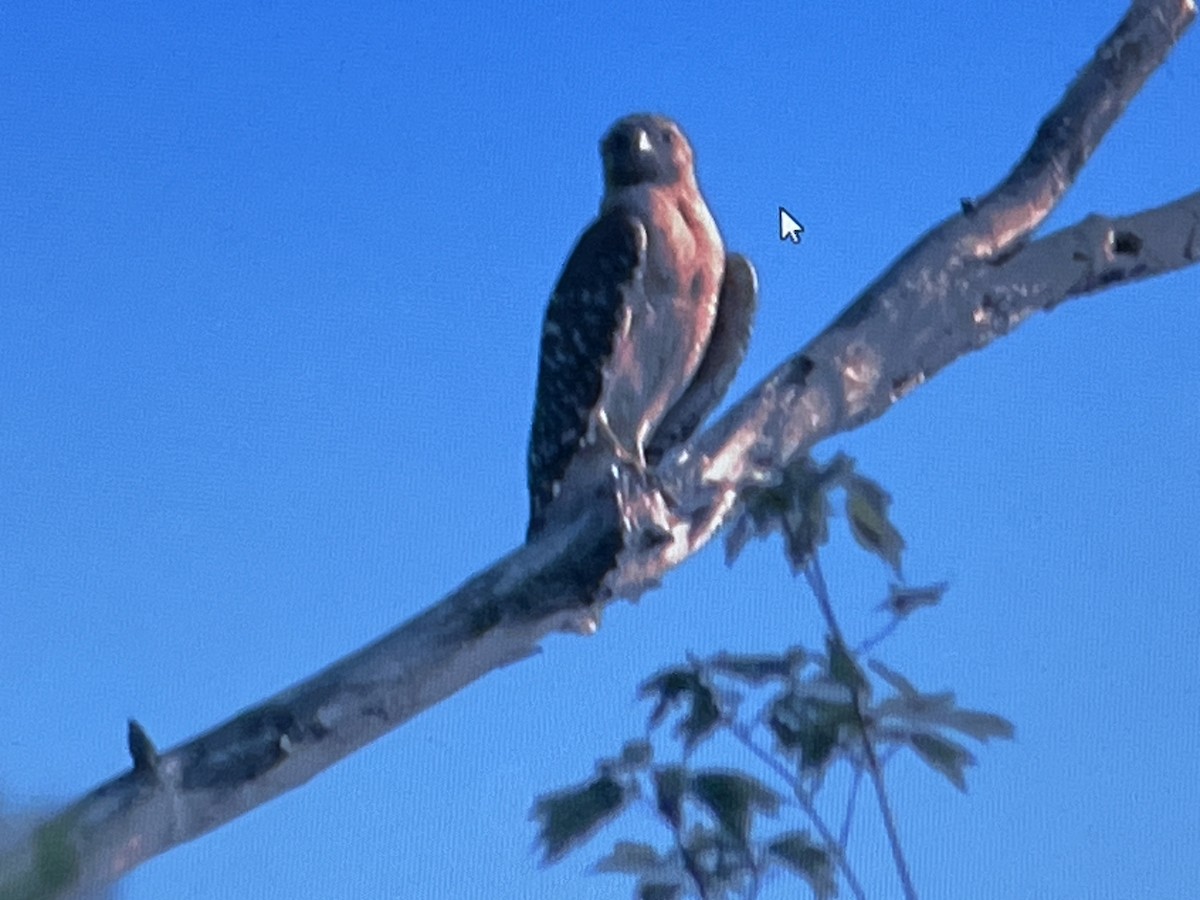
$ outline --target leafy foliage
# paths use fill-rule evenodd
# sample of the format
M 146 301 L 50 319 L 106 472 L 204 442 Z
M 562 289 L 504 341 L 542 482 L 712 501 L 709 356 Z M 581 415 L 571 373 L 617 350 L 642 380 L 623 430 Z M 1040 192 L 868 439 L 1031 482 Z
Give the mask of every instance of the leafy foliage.
M 650 845 L 636 842 L 619 841 L 615 844 L 611 853 L 597 862 L 593 867 L 593 872 L 632 875 L 638 877 L 640 882 L 639 889 L 636 896 L 641 900 L 673 900 L 684 895 L 687 874 L 680 866 L 674 853 L 660 853 Z
M 783 536 L 786 556 L 794 572 L 799 572 L 811 561 L 817 550 L 829 541 L 830 494 L 839 487 L 845 494 L 845 511 L 853 537 L 865 549 L 885 561 L 899 576 L 904 540 L 888 516 L 892 498 L 879 484 L 855 471 L 855 463 L 850 457 L 839 453 L 825 465 L 818 464 L 811 457 L 802 456 L 785 468 L 774 483 L 747 487 L 742 494 L 742 510 L 732 527 L 726 542 L 726 559 L 732 564 L 751 537 L 764 538 L 777 531 Z
M 888 598 L 877 608 L 889 617 L 880 630 L 851 650 L 840 635 L 816 557 L 818 547 L 828 540 L 829 494 L 835 487 L 844 490 L 849 528 L 858 543 L 899 574 L 904 541 L 889 519 L 890 497 L 874 482 L 854 472 L 854 461 L 840 454 L 824 467 L 806 459 L 789 467 L 775 484 L 745 490 L 744 510 L 726 547 L 732 559 L 749 539 L 780 531 L 791 567 L 805 574 L 826 619 L 829 631 L 820 650 L 793 645 L 777 653 L 743 655 L 724 653 L 658 671 L 643 682 L 638 695 L 650 703 L 646 738 L 628 742 L 618 757 L 598 763 L 596 776 L 578 786 L 539 798 L 533 807 L 546 860 L 553 861 L 590 838 L 604 824 L 635 805 L 647 812 L 669 832 L 672 842 L 662 849 L 642 842 L 618 841 L 593 871 L 635 877 L 637 900 L 756 897 L 765 878 L 790 875 L 801 880 L 818 900 L 836 897 L 842 885 L 858 898 L 865 896 L 844 853 L 857 789 L 864 775 L 874 780 L 905 894 L 915 896 L 893 831 L 881 773 L 887 762 L 906 749 L 961 791 L 966 790 L 966 771 L 977 759 L 961 741 L 1013 737 L 1013 725 L 998 715 L 958 706 L 952 691 L 926 692 L 868 653 L 914 613 L 940 604 L 947 589 L 945 582 L 926 586 L 890 585 Z M 854 777 L 845 817 L 838 832 L 823 819 L 813 801 L 833 765 L 848 766 Z M 717 736 L 731 738 L 757 757 L 777 784 L 769 784 L 748 771 L 694 765 L 698 752 L 712 753 Z M 678 742 L 680 759 L 660 762 L 655 756 L 666 735 Z M 785 813 L 806 821 L 808 827 L 777 827 L 771 823 Z
M 670 708 L 682 709 L 681 721 L 671 731 L 686 755 L 696 746 L 696 736 L 727 732 L 750 741 L 757 732 L 770 738 L 771 748 L 763 751 L 785 763 L 775 769 L 796 802 L 750 773 L 724 768 L 692 768 L 685 763 L 656 763 L 650 741 L 630 741 L 617 759 L 600 763 L 602 774 L 576 787 L 540 799 L 535 807 L 547 860 L 556 860 L 640 798 L 674 836 L 673 847 L 661 850 L 644 843 L 618 842 L 593 870 L 636 877 L 638 898 L 753 896 L 761 878 L 773 870 L 798 876 L 819 900 L 838 896 L 838 871 L 845 873 L 844 852 L 826 825 L 822 838 L 803 828 L 762 835 L 763 822 L 796 805 L 811 818 L 815 811 L 811 803 L 829 766 L 841 763 L 861 772 L 865 766 L 862 749 L 863 731 L 882 758 L 906 748 L 960 790 L 966 790 L 965 772 L 977 759 L 955 736 L 979 741 L 1013 737 L 1013 726 L 999 715 L 958 707 L 952 692 L 922 692 L 901 674 L 872 658 L 864 667 L 856 655 L 829 640 L 824 653 L 792 647 L 777 655 L 736 656 L 725 654 L 651 676 L 642 687 L 642 697 L 651 701 L 650 732 L 666 727 Z M 748 693 L 768 690 L 749 722 L 729 711 L 744 708 Z
M 533 815 L 540 823 L 539 839 L 544 847 L 546 861 L 557 860 L 573 847 L 587 838 L 602 825 L 621 811 L 627 799 L 625 786 L 611 775 L 602 775 L 582 785 L 540 798 L 535 805 Z
M 687 772 L 682 766 L 666 766 L 655 769 L 652 774 L 654 783 L 657 810 L 674 830 L 681 829 L 683 822 L 683 806 L 688 785 Z
M 641 698 L 656 697 L 655 707 L 650 717 L 651 726 L 659 725 L 671 709 L 681 704 L 687 705 L 688 713 L 678 724 L 677 731 L 684 741 L 685 748 L 690 749 L 710 734 L 719 722 L 720 714 L 715 695 L 701 672 L 690 668 L 666 670 L 653 677 L 640 687 Z
M 892 499 L 877 483 L 853 472 L 847 472 L 840 482 L 846 493 L 846 509 L 852 534 L 857 542 L 864 548 L 886 562 L 898 576 L 901 572 L 901 554 L 905 546 L 903 538 L 891 522 L 888 513 Z
M 763 812 L 773 815 L 777 812 L 781 799 L 778 794 L 750 776 L 733 771 L 702 771 L 691 776 L 689 787 L 691 796 L 711 812 L 724 833 L 743 846 L 748 846 L 753 814 Z
M 767 851 L 772 857 L 805 880 L 818 900 L 835 897 L 837 893 L 837 887 L 834 863 L 827 850 L 813 841 L 807 830 L 784 833 L 768 844 Z
M 889 611 L 901 618 L 906 617 L 919 609 L 939 604 L 948 588 L 948 582 L 939 582 L 929 586 L 912 587 L 893 583 L 889 587 L 889 596 L 878 608 Z
M 737 655 L 722 653 L 709 660 L 709 666 L 717 673 L 731 676 L 749 685 L 756 686 L 774 680 L 787 677 L 793 670 L 804 665 L 806 661 L 806 651 L 800 647 L 792 647 L 780 655 Z

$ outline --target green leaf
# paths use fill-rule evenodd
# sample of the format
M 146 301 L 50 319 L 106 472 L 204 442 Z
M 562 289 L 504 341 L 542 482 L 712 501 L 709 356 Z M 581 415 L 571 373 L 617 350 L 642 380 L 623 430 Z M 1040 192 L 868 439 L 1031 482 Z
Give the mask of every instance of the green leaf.
M 1012 739 L 1015 731 L 1013 724 L 1002 716 L 986 712 L 957 707 L 953 692 L 921 693 L 901 675 L 873 659 L 869 664 L 876 673 L 898 691 L 898 696 L 889 698 L 878 704 L 871 713 L 877 718 L 887 717 L 897 719 L 918 731 L 927 732 L 931 726 L 953 730 L 982 742 L 995 738 Z
M 845 686 L 856 696 L 870 696 L 870 683 L 853 657 L 841 642 L 829 635 L 825 638 L 828 657 L 828 669 L 830 677 L 837 683 Z
M 946 777 L 956 788 L 965 793 L 966 787 L 964 771 L 967 766 L 976 764 L 975 758 L 964 746 L 936 735 L 915 733 L 910 736 L 910 744 L 919 756 L 930 768 Z
M 653 846 L 641 842 L 618 841 L 611 852 L 593 865 L 591 870 L 597 873 L 613 873 L 635 875 L 640 877 L 657 873 L 664 867 L 672 864 L 670 857 L 661 855 Z
M 767 723 L 782 747 L 799 753 L 802 766 L 806 769 L 819 769 L 829 762 L 838 743 L 839 733 L 837 727 L 823 727 L 807 723 L 798 727 L 780 716 L 772 715 Z
M 803 647 L 789 647 L 783 654 L 741 655 L 722 653 L 711 660 L 709 664 L 713 670 L 752 685 L 761 685 L 772 681 L 788 679 L 807 663 L 807 655 Z
M 700 677 L 696 671 L 691 668 L 673 668 L 658 672 L 639 686 L 639 697 L 646 699 L 655 699 L 655 707 L 650 716 L 650 726 L 657 727 L 675 703 L 703 687 Z
M 667 883 L 659 882 L 644 882 L 638 884 L 636 897 L 640 900 L 676 900 L 683 896 L 684 889 L 682 884 L 678 882 Z
M 831 854 L 822 847 L 811 840 L 807 831 L 796 831 L 782 835 L 770 843 L 767 848 L 768 854 L 805 880 L 819 900 L 836 897 L 837 891 L 834 860 Z
M 639 690 L 639 696 L 646 698 L 655 698 L 655 707 L 649 717 L 649 725 L 654 728 L 661 724 L 668 711 L 680 704 L 686 704 L 689 710 L 677 726 L 677 732 L 683 739 L 685 748 L 690 750 L 717 727 L 721 720 L 721 713 L 715 693 L 700 674 L 693 669 L 675 668 L 659 673 L 644 683 Z
M 561 858 L 565 853 L 591 836 L 599 827 L 619 813 L 627 802 L 626 790 L 620 782 L 608 775 L 602 775 L 580 787 L 569 789 L 539 798 L 530 816 L 540 822 L 538 838 L 544 848 L 544 862 L 552 862 Z
M 901 555 L 905 545 L 903 538 L 887 516 L 892 499 L 877 483 L 861 475 L 851 474 L 844 479 L 843 485 L 847 495 L 846 510 L 851 531 L 860 546 L 882 559 L 899 575 L 901 571 Z
M 804 683 L 776 700 L 770 708 L 766 722 L 783 748 L 800 754 L 802 767 L 809 770 L 819 770 L 832 760 L 834 750 L 838 747 L 844 728 L 858 729 L 858 719 L 846 687 L 826 681 Z
M 889 698 L 877 705 L 872 712 L 877 716 L 890 716 L 912 723 L 924 726 L 932 724 L 943 725 L 947 717 L 954 709 L 954 694 L 950 692 L 938 692 L 929 694 L 918 693 Z
M 787 513 L 783 520 L 783 535 L 785 543 L 785 553 L 793 572 L 800 572 L 812 559 L 818 548 L 825 545 L 829 539 L 828 520 L 830 512 L 826 495 L 822 492 L 806 498 L 798 498 L 796 506 Z
M 908 616 L 919 609 L 939 605 L 949 587 L 949 583 L 944 581 L 924 586 L 906 586 L 893 583 L 889 585 L 889 597 L 879 605 L 878 609 L 890 611 L 893 615 L 903 618 Z
M 726 897 L 732 894 L 742 894 L 755 869 L 753 854 L 748 844 L 722 826 L 715 827 L 698 826 L 690 830 L 686 840 L 680 848 L 682 865 L 701 897 Z
M 731 517 L 732 520 L 726 531 L 725 548 L 725 564 L 731 567 L 737 560 L 745 546 L 755 534 L 755 530 L 752 519 L 744 510 L 740 510 Z
M 747 486 L 741 493 L 741 506 L 726 538 L 726 561 L 732 564 L 751 537 L 763 538 L 778 531 L 784 538 L 786 555 L 794 571 L 799 572 L 810 562 L 817 549 L 828 542 L 831 510 L 828 495 L 837 486 L 846 491 L 846 511 L 852 533 L 861 546 L 881 558 L 899 574 L 904 541 L 888 516 L 891 498 L 877 483 L 856 473 L 854 459 L 839 453 L 823 467 L 808 456 L 798 457 L 779 473 L 774 483 Z
M 677 853 L 660 854 L 655 848 L 647 844 L 638 842 L 618 841 L 611 852 L 591 867 L 592 872 L 600 874 L 613 874 L 632 875 L 638 878 L 636 896 L 640 898 L 660 898 L 664 900 L 682 897 L 683 883 L 687 876 L 682 867 Z
M 877 660 L 872 659 L 868 663 L 869 667 L 880 677 L 904 697 L 919 697 L 919 692 L 912 683 L 899 673 Z
M 687 783 L 686 771 L 680 766 L 669 766 L 654 769 L 653 774 L 657 810 L 670 824 L 677 832 L 682 826 L 682 805 Z
M 1016 730 L 1012 722 L 998 715 L 974 710 L 956 708 L 943 715 L 940 720 L 944 726 L 973 738 L 981 742 L 985 742 L 992 738 L 1013 739 Z
M 752 485 L 743 489 L 741 510 L 726 540 L 726 560 L 732 563 L 751 536 L 763 538 L 778 531 L 784 537 L 786 554 L 794 570 L 799 571 L 809 560 L 816 549 L 828 542 L 828 521 L 830 510 L 827 495 L 846 466 L 848 458 L 840 456 L 824 468 L 807 456 L 800 457 L 785 467 L 774 484 Z
M 691 796 L 698 802 L 710 810 L 724 831 L 735 839 L 740 846 L 748 846 L 753 813 L 760 812 L 774 815 L 778 810 L 781 800 L 780 796 L 761 782 L 743 773 L 729 770 L 707 770 L 691 776 L 689 787 Z

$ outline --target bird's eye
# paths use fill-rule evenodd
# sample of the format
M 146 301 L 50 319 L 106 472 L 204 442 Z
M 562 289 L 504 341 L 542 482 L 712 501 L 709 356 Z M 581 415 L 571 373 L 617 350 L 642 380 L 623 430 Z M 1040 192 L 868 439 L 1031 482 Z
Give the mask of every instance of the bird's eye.
M 661 136 L 663 141 L 668 145 L 673 144 L 674 136 L 672 132 L 668 130 L 662 132 Z

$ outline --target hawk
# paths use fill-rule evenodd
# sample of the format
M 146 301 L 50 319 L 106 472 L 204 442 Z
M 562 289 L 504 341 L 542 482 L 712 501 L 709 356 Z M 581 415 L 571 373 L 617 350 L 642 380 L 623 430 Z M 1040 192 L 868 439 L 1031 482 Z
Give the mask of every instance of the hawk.
M 757 302 L 756 276 L 748 259 L 728 253 L 696 182 L 692 148 L 677 124 L 661 115 L 632 115 L 616 122 L 600 143 L 605 185 L 599 216 L 581 235 L 549 300 L 542 331 L 535 407 L 528 451 L 529 520 L 526 540 L 536 538 L 559 508 L 575 515 L 577 502 L 615 462 L 626 463 L 641 473 L 691 436 L 724 395 L 744 355 Z

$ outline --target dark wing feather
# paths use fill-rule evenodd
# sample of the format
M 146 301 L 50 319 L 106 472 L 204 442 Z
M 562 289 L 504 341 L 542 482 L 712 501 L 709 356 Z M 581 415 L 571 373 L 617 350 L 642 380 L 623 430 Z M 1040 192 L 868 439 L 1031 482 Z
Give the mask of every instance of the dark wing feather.
M 528 452 L 527 478 L 530 495 L 530 516 L 526 538 L 531 538 L 544 526 L 546 509 L 588 430 L 591 415 L 602 393 L 604 365 L 611 354 L 624 299 L 623 289 L 633 282 L 645 255 L 645 228 L 625 214 L 614 212 L 602 216 L 584 232 L 568 260 L 548 304 L 542 333 L 535 406 Z
M 744 358 L 749 342 L 757 305 L 757 278 L 751 263 L 742 255 L 731 253 L 727 255 L 715 322 L 706 352 L 692 380 L 681 397 L 668 411 L 648 442 L 645 452 L 647 461 L 656 465 L 667 451 L 686 442 L 722 400 Z

